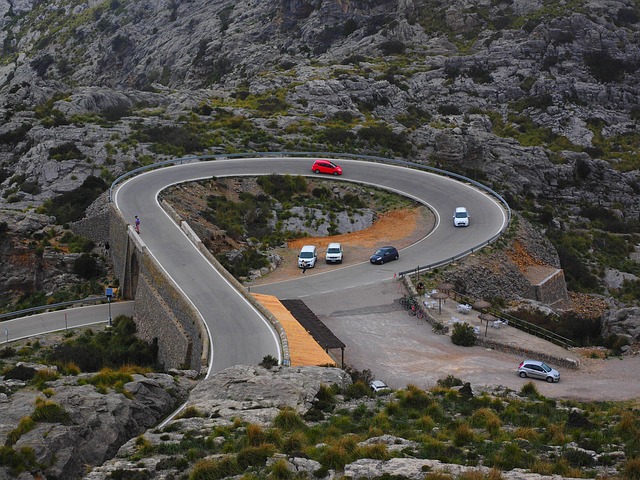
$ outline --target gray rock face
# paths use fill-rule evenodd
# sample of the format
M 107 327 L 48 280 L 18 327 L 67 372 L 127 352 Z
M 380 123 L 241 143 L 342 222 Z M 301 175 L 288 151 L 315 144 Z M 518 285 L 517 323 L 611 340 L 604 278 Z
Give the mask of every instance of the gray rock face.
M 165 428 L 170 434 L 146 433 L 144 439 L 154 445 L 167 442 L 178 443 L 186 436 L 201 435 L 208 436 L 217 425 L 230 425 L 237 419 L 256 425 L 265 426 L 270 425 L 283 408 L 289 407 L 301 415 L 311 408 L 313 402 L 321 386 L 329 387 L 334 384 L 345 389 L 351 382 L 349 375 L 341 369 L 320 367 L 275 367 L 268 370 L 258 366 L 235 366 L 224 370 L 201 382 L 192 390 L 186 407 L 195 409 L 200 416 L 172 420 Z M 85 478 L 93 480 L 110 478 L 111 473 L 115 470 L 135 470 L 136 466 L 124 458 L 136 451 L 136 440 L 132 439 L 121 447 L 115 458 L 94 469 Z M 315 462 L 301 459 L 292 463 L 296 468 L 316 471 L 319 465 Z M 160 461 L 159 457 L 145 459 L 145 468 Z M 161 475 L 170 475 L 172 471 L 163 471 Z
M 237 417 L 245 421 L 262 425 L 269 424 L 283 407 L 290 407 L 300 414 L 309 410 L 321 385 L 336 384 L 342 388 L 350 384 L 351 380 L 347 373 L 340 369 L 319 367 L 276 367 L 270 370 L 259 367 L 236 366 L 229 368 L 202 382 L 191 392 L 189 404 L 210 418 L 228 419 Z
M 161 374 L 134 375 L 134 380 L 124 385 L 124 393 L 110 391 L 101 394 L 93 385 L 80 383 L 90 375 L 84 374 L 77 377 L 64 377 L 46 385 L 55 393 L 46 400 L 61 406 L 69 418 L 63 422 L 36 422 L 35 428 L 19 436 L 12 448 L 19 450 L 24 447 L 33 449 L 36 461 L 42 466 L 44 475 L 53 478 L 80 478 L 88 466 L 98 465 L 114 456 L 121 445 L 131 438 L 142 433 L 156 424 L 187 397 L 189 383 L 171 375 Z M 37 402 L 46 399 L 42 392 L 23 388 L 16 391 L 16 386 L 0 380 L 0 386 L 12 391 L 0 405 L 0 440 L 4 443 L 8 435 L 18 424 L 21 418 L 33 415 Z M 6 471 L 0 466 L 0 479 Z
M 604 336 L 612 334 L 626 336 L 633 343 L 640 342 L 640 308 L 636 307 L 607 311 L 603 320 L 602 331 Z

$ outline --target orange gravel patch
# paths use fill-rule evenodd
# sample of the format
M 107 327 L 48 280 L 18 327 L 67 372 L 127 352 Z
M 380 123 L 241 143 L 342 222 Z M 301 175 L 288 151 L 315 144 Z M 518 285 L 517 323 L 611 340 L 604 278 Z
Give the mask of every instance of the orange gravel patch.
M 253 293 L 252 295 L 266 308 L 276 317 L 281 324 L 286 334 L 291 360 L 291 366 L 315 366 L 331 364 L 335 365 L 335 361 L 298 322 L 275 296 Z
M 314 268 L 307 270 L 306 275 L 311 275 L 341 266 L 325 264 L 325 257 L 326 248 L 329 243 L 336 242 L 342 243 L 344 251 L 344 260 L 342 266 L 352 265 L 361 262 L 367 262 L 371 254 L 378 248 L 385 245 L 392 245 L 399 249 L 405 248 L 421 239 L 431 231 L 435 223 L 435 218 L 432 212 L 426 207 L 415 207 L 390 211 L 380 215 L 371 227 L 351 233 L 325 237 L 306 237 L 290 241 L 286 248 L 279 248 L 274 250 L 282 259 L 282 264 L 272 272 L 260 278 L 254 280 L 249 284 L 256 285 L 291 279 L 301 275 L 301 270 L 297 265 L 297 256 L 302 246 L 307 245 L 316 245 L 318 249 L 318 260 Z
M 330 243 L 336 242 L 341 243 L 349 243 L 350 245 L 374 248 L 380 246 L 381 240 L 387 243 L 410 236 L 414 233 L 421 219 L 421 213 L 419 209 L 416 208 L 412 209 L 400 209 L 387 212 L 379 216 L 375 222 L 371 227 L 356 232 L 328 237 L 306 237 L 293 240 L 287 243 L 290 249 L 298 250 L 303 246 L 309 244 L 315 245 L 321 249 L 325 248 Z

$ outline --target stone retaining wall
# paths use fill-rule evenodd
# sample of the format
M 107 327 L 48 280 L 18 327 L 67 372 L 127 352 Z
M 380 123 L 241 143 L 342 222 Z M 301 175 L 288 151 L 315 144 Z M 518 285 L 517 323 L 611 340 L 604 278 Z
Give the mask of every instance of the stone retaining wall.
M 118 280 L 118 299 L 135 299 L 133 318 L 136 324 L 138 337 L 148 342 L 157 341 L 159 348 L 159 361 L 167 368 L 187 368 L 199 371 L 208 365 L 209 348 L 210 342 L 202 319 L 198 312 L 164 272 L 148 252 L 142 238 L 135 234 L 130 224 L 112 203 L 106 211 L 70 225 L 74 232 L 90 238 L 100 245 L 108 241 L 110 246 L 108 254 L 112 261 L 115 275 Z
M 103 245 L 107 242 L 111 243 L 110 236 L 110 225 L 111 211 L 106 211 L 101 214 L 86 218 L 76 222 L 71 223 L 69 227 L 75 234 L 83 236 L 92 240 L 98 245 Z
M 559 269 L 535 286 L 535 299 L 540 302 L 559 309 L 566 308 L 569 304 L 569 299 L 566 287 L 566 283 L 563 270 Z
M 283 362 L 285 366 L 290 366 L 290 355 L 287 338 L 284 329 L 275 316 L 254 298 L 244 285 L 243 285 L 229 273 L 211 253 L 189 225 L 186 221 L 183 221 L 177 212 L 166 202 L 162 201 L 161 206 L 180 227 L 203 255 L 225 279 L 249 301 L 271 324 L 277 332 L 280 340 L 282 350 Z M 215 331 L 211 333 L 215 336 Z
M 135 294 L 134 319 L 138 329 L 138 336 L 146 341 L 157 340 L 159 348 L 159 359 L 165 368 L 183 368 L 199 371 L 208 364 L 209 340 L 203 321 L 198 312 L 168 277 L 152 257 L 145 253 L 142 257 L 139 277 Z

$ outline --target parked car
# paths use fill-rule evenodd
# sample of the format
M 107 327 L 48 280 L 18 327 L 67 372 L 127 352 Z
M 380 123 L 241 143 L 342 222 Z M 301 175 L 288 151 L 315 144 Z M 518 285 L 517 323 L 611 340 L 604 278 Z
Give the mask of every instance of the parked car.
M 529 377 L 534 378 L 543 379 L 550 383 L 559 382 L 560 378 L 560 373 L 543 362 L 535 360 L 525 360 L 518 366 L 518 373 L 521 378 Z
M 336 175 L 342 175 L 342 168 L 339 166 L 328 160 L 316 160 L 312 167 L 312 171 L 318 174 L 321 173 Z
M 380 380 L 374 380 L 369 383 L 369 385 L 371 389 L 374 393 L 387 392 L 391 391 L 390 387 Z
M 343 251 L 342 247 L 340 243 L 330 243 L 327 248 L 326 253 L 325 260 L 326 258 L 326 263 L 342 263 L 343 257 Z
M 370 258 L 370 262 L 373 264 L 382 264 L 389 261 L 398 259 L 399 255 L 398 251 L 395 247 L 391 246 L 386 246 L 378 249 Z
M 463 226 L 465 227 L 469 225 L 470 221 L 469 213 L 465 207 L 456 207 L 453 218 L 453 222 L 455 227 Z
M 306 265 L 307 268 L 314 268 L 317 258 L 317 250 L 315 246 L 311 245 L 304 245 L 301 250 L 298 257 L 298 264 L 299 268 L 303 268 Z

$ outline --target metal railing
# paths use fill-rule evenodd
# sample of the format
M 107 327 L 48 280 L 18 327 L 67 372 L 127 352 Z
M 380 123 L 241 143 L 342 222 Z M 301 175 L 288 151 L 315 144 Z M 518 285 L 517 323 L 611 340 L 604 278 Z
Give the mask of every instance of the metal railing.
M 566 349 L 573 347 L 573 341 L 570 339 L 557 334 L 550 330 L 546 329 L 528 321 L 521 319 L 510 314 L 506 313 L 495 307 L 489 307 L 482 310 L 496 317 L 501 320 L 508 320 L 508 325 L 540 338 L 542 338 Z M 472 299 L 463 295 L 454 292 L 454 298 L 458 298 L 462 302 L 468 303 L 473 303 Z
M 453 178 L 471 184 L 497 198 L 507 213 L 507 221 L 501 230 L 488 240 L 449 258 L 444 259 L 434 263 L 416 267 L 412 269 L 397 273 L 401 277 L 408 274 L 415 274 L 452 263 L 469 255 L 498 240 L 510 225 L 512 213 L 508 203 L 501 195 L 485 185 L 462 175 L 426 165 L 406 160 L 366 155 L 330 152 L 254 152 L 252 153 L 217 154 L 194 156 L 188 156 L 156 163 L 132 170 L 116 178 L 112 183 L 109 190 L 109 200 L 112 201 L 112 192 L 116 185 L 125 179 L 147 170 L 196 161 L 203 161 L 234 158 L 275 157 L 322 157 L 345 158 L 400 165 L 407 167 L 428 171 L 444 176 Z
M 0 321 L 6 320 L 15 317 L 27 316 L 29 314 L 39 312 L 45 310 L 51 310 L 51 311 L 63 308 L 69 306 L 84 303 L 98 303 L 107 301 L 106 296 L 100 296 L 98 297 L 88 297 L 84 299 L 62 302 L 29 308 L 6 313 L 4 314 L 0 314 Z

